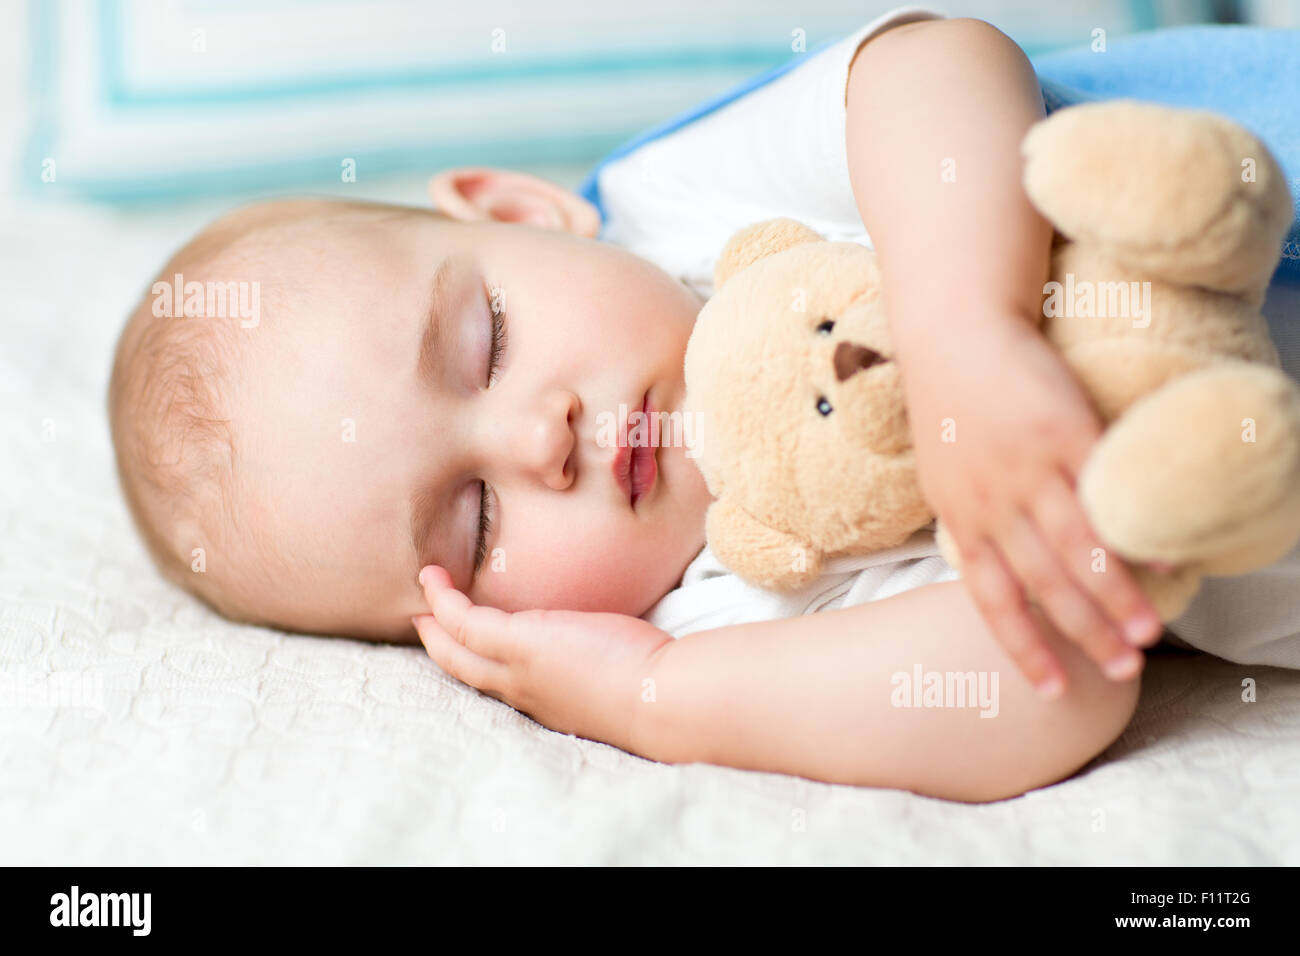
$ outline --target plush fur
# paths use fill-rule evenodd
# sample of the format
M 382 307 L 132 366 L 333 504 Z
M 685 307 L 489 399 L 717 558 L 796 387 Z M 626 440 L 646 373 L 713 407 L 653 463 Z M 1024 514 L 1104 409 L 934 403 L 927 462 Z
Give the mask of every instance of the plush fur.
M 1045 288 L 1042 330 L 1087 390 L 1107 428 L 1082 469 L 1077 491 L 1090 522 L 1114 559 L 1173 564 L 1168 576 L 1137 566 L 1131 570 L 1165 621 L 1182 614 L 1205 575 L 1239 575 L 1270 564 L 1300 541 L 1300 387 L 1283 373 L 1259 308 L 1291 219 L 1291 200 L 1278 164 L 1256 137 L 1222 117 L 1128 100 L 1065 108 L 1029 130 L 1022 146 L 1026 194 L 1056 229 L 1050 285 Z M 892 351 L 874 254 L 859 244 L 830 242 L 793 220 L 777 219 L 746 228 L 731 238 L 716 265 L 715 295 L 701 312 L 686 354 L 687 409 L 700 429 L 696 460 L 716 500 L 707 515 L 707 538 L 722 562 L 759 586 L 785 590 L 807 583 L 831 557 L 866 553 L 900 544 L 935 518 L 919 489 L 900 375 Z M 940 522 L 936 537 L 946 559 L 960 568 L 959 556 Z

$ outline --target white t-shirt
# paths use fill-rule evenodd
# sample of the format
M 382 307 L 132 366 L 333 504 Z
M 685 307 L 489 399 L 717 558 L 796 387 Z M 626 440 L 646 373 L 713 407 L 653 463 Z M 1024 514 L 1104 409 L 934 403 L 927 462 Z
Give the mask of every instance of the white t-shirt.
M 780 76 L 724 106 L 607 164 L 597 175 L 605 219 L 600 237 L 648 259 L 704 296 L 712 295 L 712 270 L 718 254 L 733 233 L 746 225 L 780 216 L 795 217 L 831 240 L 870 243 L 853 196 L 846 157 L 846 95 L 850 64 L 861 44 L 887 29 L 918 20 L 940 18 L 942 14 L 906 6 L 884 14 Z
M 650 260 L 706 297 L 712 294 L 712 271 L 718 253 L 737 228 L 766 219 L 785 215 L 806 223 L 829 239 L 871 245 L 853 195 L 846 158 L 846 90 L 850 64 L 861 44 L 891 27 L 943 15 L 917 6 L 892 10 L 752 91 L 605 164 L 596 174 L 605 220 L 600 237 Z M 901 546 L 864 557 L 834 559 L 819 578 L 795 593 L 780 594 L 753 587 L 726 569 L 707 546 L 687 568 L 680 585 L 651 608 L 644 617 L 675 637 L 710 628 L 800 615 L 882 599 L 914 587 L 960 578 L 941 556 L 928 528 Z M 1187 644 L 1234 661 L 1300 668 L 1300 549 L 1269 568 L 1243 577 L 1208 579 L 1187 612 L 1167 626 Z M 1292 290 L 1276 289 L 1265 309 L 1275 333 L 1295 334 Z M 1295 362 L 1295 352 L 1281 347 L 1286 362 Z
M 863 557 L 830 559 L 819 576 L 797 592 L 779 593 L 758 588 L 728 570 L 707 546 L 688 567 L 679 586 L 665 596 L 643 616 L 653 624 L 677 638 L 693 632 L 737 624 L 791 617 L 879 600 L 922 585 L 958 579 L 958 573 L 939 555 L 932 530 L 921 530 L 902 545 Z

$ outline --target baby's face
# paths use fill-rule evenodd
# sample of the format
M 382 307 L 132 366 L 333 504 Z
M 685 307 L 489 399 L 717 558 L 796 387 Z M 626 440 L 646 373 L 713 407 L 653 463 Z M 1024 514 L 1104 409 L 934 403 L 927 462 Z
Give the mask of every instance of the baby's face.
M 704 542 L 704 514 L 711 498 L 683 442 L 656 449 L 656 480 L 633 501 L 611 464 L 620 450 L 609 425 L 643 406 L 667 413 L 681 408 L 684 390 L 682 356 L 701 302 L 693 292 L 643 259 L 604 243 L 532 226 L 491 222 L 460 223 L 408 216 L 335 228 L 288 249 L 277 264 L 288 304 L 278 311 L 264 302 L 258 327 L 240 331 L 252 345 L 232 405 L 236 510 L 245 534 L 288 556 L 289 567 L 244 568 L 243 578 L 256 576 L 257 601 L 288 627 L 414 641 L 409 616 L 428 611 L 415 577 L 423 564 L 439 564 L 474 602 L 507 609 L 562 608 L 641 614 L 673 586 Z M 480 542 L 481 509 L 490 527 Z

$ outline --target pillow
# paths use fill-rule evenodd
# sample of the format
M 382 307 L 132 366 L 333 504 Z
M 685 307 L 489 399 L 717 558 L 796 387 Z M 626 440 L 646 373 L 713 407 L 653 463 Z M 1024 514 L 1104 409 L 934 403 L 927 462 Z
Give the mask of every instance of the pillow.
M 667 0 L 629 10 L 600 0 L 568 0 L 560 6 L 483 1 L 468 7 L 407 0 L 275 0 L 259 3 L 200 0 L 168 4 L 139 0 L 41 0 L 28 7 L 35 115 L 22 171 L 30 184 L 34 168 L 62 195 L 114 201 L 349 182 L 416 167 L 429 171 L 456 164 L 515 165 L 592 161 L 632 133 L 791 56 L 792 29 L 829 39 L 859 19 L 828 0 L 815 0 L 792 27 L 788 4 L 780 0 L 736 4 L 730 13 L 686 0 Z
M 557 163 L 590 164 L 627 138 L 776 65 L 798 59 L 848 33 L 893 5 L 887 1 L 810 0 L 793 8 L 787 0 L 663 0 L 630 8 L 600 0 L 570 0 L 542 5 L 510 0 L 447 4 L 399 0 L 189 0 L 169 3 L 147 0 L 35 0 L 27 6 L 34 119 L 18 175 L 41 195 L 116 201 L 174 198 L 198 193 L 303 190 L 372 179 L 386 172 L 470 164 L 516 167 Z M 944 3 L 945 12 L 985 15 L 1033 47 L 1077 41 L 1096 21 L 1119 33 L 1144 24 L 1138 0 L 1095 0 L 1086 11 L 1044 12 L 1029 0 Z

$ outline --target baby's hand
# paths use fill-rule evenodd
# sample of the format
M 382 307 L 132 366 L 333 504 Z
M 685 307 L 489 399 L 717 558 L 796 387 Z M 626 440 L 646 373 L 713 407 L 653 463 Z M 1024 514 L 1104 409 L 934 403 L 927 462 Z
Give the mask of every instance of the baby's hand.
M 642 619 L 620 614 L 551 610 L 506 611 L 472 604 L 468 597 L 454 588 L 446 571 L 434 565 L 423 568 L 420 577 L 432 614 L 411 618 L 430 657 L 451 676 L 527 714 L 553 730 L 605 742 L 638 754 L 642 689 L 657 651 L 674 642 L 671 636 Z
M 1076 495 L 1077 476 L 1101 429 L 1100 420 L 1068 366 L 1032 325 L 1016 316 L 1007 321 L 980 323 L 981 335 L 961 337 L 959 349 L 917 357 L 909 367 L 908 400 L 922 490 L 958 546 L 964 580 L 991 631 L 1028 679 L 1050 698 L 1064 688 L 1065 672 L 1028 612 L 1023 586 L 1062 633 L 1081 646 L 1111 679 L 1125 680 L 1139 673 L 1144 659 L 1136 648 L 1156 642 L 1162 629 L 1159 618 L 1117 555 L 1105 553 L 1104 572 L 1094 558 L 1101 546 Z

